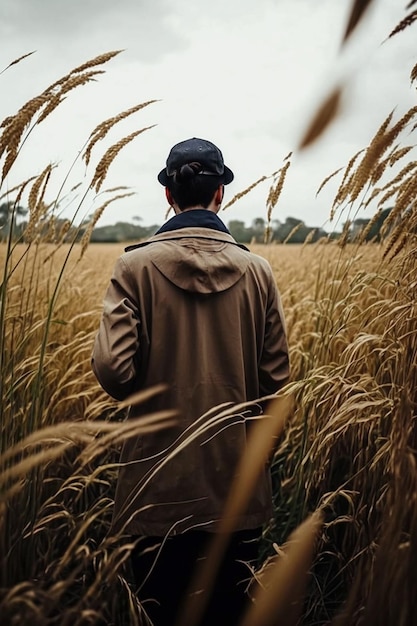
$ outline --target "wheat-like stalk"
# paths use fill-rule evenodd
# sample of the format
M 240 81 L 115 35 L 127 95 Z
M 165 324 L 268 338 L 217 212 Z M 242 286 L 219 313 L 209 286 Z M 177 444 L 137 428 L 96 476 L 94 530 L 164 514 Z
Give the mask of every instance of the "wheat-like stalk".
M 291 239 L 300 229 L 305 224 L 302 222 L 300 222 L 294 226 L 289 233 L 283 242 L 283 244 L 284 244 L 288 243 Z
M 44 109 L 40 114 L 37 123 L 43 122 L 61 102 L 64 95 L 69 91 L 94 79 L 99 72 L 95 71 L 78 76 L 73 76 L 88 70 L 92 67 L 106 62 L 115 56 L 119 51 L 103 54 L 76 68 L 68 74 L 48 87 L 39 95 L 33 98 L 23 105 L 16 114 L 5 119 L 0 126 L 3 130 L 0 139 L 0 158 L 6 153 L 5 163 L 4 161 L 1 182 L 5 179 L 17 157 L 23 134 L 30 124 L 37 113 Z
M 45 185 L 48 181 L 52 171 L 53 166 L 50 164 L 48 164 L 41 174 L 37 177 L 31 188 L 28 199 L 28 204 L 31 215 L 35 212 L 37 204 L 43 199 L 43 192 L 39 198 L 40 189 L 45 188 Z
M 41 123 L 60 105 L 64 98 L 65 94 L 76 88 L 84 85 L 96 79 L 97 76 L 104 73 L 104 70 L 95 70 L 81 75 L 71 76 L 65 82 L 60 85 L 60 91 L 56 93 L 51 94 L 48 102 L 39 116 L 36 123 Z
M 28 198 L 29 214 L 29 221 L 25 233 L 25 238 L 27 242 L 32 242 L 38 223 L 45 214 L 48 208 L 44 201 L 47 186 L 53 167 L 50 163 L 35 180 L 30 190 Z
M 391 251 L 389 257 L 389 261 L 391 261 L 402 251 L 409 240 L 409 233 L 406 231 L 404 231 L 398 240 L 395 246 L 392 244 L 384 253 L 384 258 L 388 257 L 389 250 Z
M 130 193 L 120 194 L 115 196 L 109 199 L 96 209 L 91 220 L 90 221 L 81 239 L 81 250 L 79 260 L 82 258 L 87 248 L 91 238 L 92 233 L 98 221 L 103 214 L 106 208 L 112 203 L 118 200 L 134 195 L 134 192 L 128 192 Z
M 30 123 L 35 114 L 49 101 L 49 94 L 44 93 L 32 99 L 25 104 L 21 108 L 15 116 L 7 118 L 0 126 L 4 129 L 0 138 L 0 159 L 6 152 L 6 157 L 2 173 L 2 181 L 6 177 L 17 157 L 19 147 L 23 133 Z
M 83 72 L 95 66 L 105 64 L 113 58 L 123 52 L 123 50 L 116 50 L 103 53 L 78 66 L 71 71 L 68 77 L 74 74 Z
M 407 146 L 400 148 L 394 152 L 391 156 L 390 161 L 390 166 L 392 166 L 398 161 L 404 157 L 414 146 Z
M 345 170 L 342 180 L 340 184 L 333 202 L 330 214 L 330 220 L 333 221 L 335 214 L 336 208 L 346 200 L 348 191 L 351 183 L 352 177 L 348 178 L 356 161 L 358 157 L 365 149 L 361 149 L 355 154 L 351 157 Z
M 239 200 L 247 194 L 253 189 L 261 183 L 269 178 L 269 177 L 265 175 L 261 177 L 256 181 L 240 192 L 237 193 L 227 204 L 223 206 L 223 210 L 227 209 L 229 207 Z
M 345 32 L 343 36 L 342 43 L 345 43 L 352 33 L 356 28 L 358 24 L 365 14 L 367 8 L 371 4 L 372 0 L 354 0 L 351 9 L 348 21 Z
M 345 248 L 349 240 L 351 224 L 352 224 L 351 220 L 346 220 L 343 227 L 342 233 L 340 237 L 337 242 L 338 246 L 343 249 L 344 248 Z
M 315 228 L 311 230 L 310 231 L 306 236 L 302 245 L 303 248 L 312 241 L 317 232 L 317 228 Z
M 411 83 L 417 81 L 417 63 L 412 69 L 410 75 L 410 79 Z
M 278 172 L 279 175 L 271 186 L 267 200 L 267 218 L 268 224 L 271 220 L 272 212 L 276 205 L 278 201 L 282 191 L 288 169 L 290 166 L 291 162 L 287 161 L 284 165 Z
M 35 51 L 32 51 L 21 56 L 9 63 L 0 73 L 1 74 L 5 72 L 6 70 L 22 61 L 24 59 L 33 54 L 34 54 Z
M 89 138 L 89 142 L 85 150 L 83 155 L 86 165 L 89 163 L 92 150 L 96 143 L 104 138 L 113 126 L 136 112 L 157 101 L 158 100 L 150 100 L 139 104 L 124 111 L 115 116 L 113 116 L 99 124 L 92 132 Z
M 361 244 L 365 242 L 369 233 L 373 227 L 380 217 L 381 213 L 382 213 L 382 209 L 379 209 L 368 222 L 367 224 L 362 230 L 359 236 L 359 243 Z
M 417 19 L 417 10 L 414 10 L 402 20 L 398 23 L 396 27 L 392 30 L 388 36 L 390 38 L 406 29 L 408 27 L 412 25 Z
M 65 85 L 67 81 L 72 79 L 74 75 L 85 71 L 90 69 L 95 66 L 105 64 L 113 58 L 122 52 L 122 50 L 115 51 L 110 51 L 110 52 L 101 54 L 78 66 L 62 77 L 50 85 L 45 91 L 49 93 L 56 93 L 57 90 L 61 89 L 62 85 Z
M 111 146 L 105 153 L 96 167 L 94 175 L 90 184 L 91 188 L 95 187 L 96 193 L 100 189 L 107 175 L 108 170 L 111 164 L 122 149 L 135 138 L 142 133 L 154 127 L 156 125 L 152 125 L 134 132 L 123 138 Z
M 385 133 L 393 117 L 393 112 L 391 112 L 384 121 L 378 130 L 367 149 L 361 162 L 355 171 L 346 190 L 349 195 L 350 201 L 354 202 L 368 181 L 373 169 L 378 162 L 380 158 L 387 148 L 391 143 L 390 137 Z
M 404 223 L 400 222 L 394 229 L 388 241 L 384 250 L 383 257 L 387 258 L 389 254 L 393 249 L 396 243 L 401 241 L 402 243 L 405 232 Z
M 340 108 L 342 93 L 341 88 L 335 88 L 323 102 L 314 115 L 299 144 L 298 149 L 301 150 L 312 144 L 324 131 L 339 112 Z
M 321 183 L 319 187 L 316 192 L 316 196 L 317 196 L 328 182 L 341 171 L 342 171 L 343 167 L 341 167 L 339 168 L 327 176 Z

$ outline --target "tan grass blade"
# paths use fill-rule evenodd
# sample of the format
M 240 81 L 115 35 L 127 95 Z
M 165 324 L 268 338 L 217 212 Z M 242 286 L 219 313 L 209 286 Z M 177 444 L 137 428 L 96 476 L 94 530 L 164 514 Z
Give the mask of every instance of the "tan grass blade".
M 408 27 L 412 25 L 417 19 L 417 10 L 414 10 L 402 20 L 398 23 L 396 27 L 391 31 L 388 37 L 389 38 L 390 38 L 406 29 Z
M 103 214 L 106 208 L 112 203 L 123 198 L 131 196 L 135 194 L 135 192 L 125 192 L 127 193 L 117 195 L 104 202 L 101 206 L 97 208 L 80 241 L 81 249 L 80 253 L 79 260 L 83 257 L 90 241 L 93 231 L 97 223 Z
M 372 1 L 373 0 L 354 0 L 352 6 L 349 18 L 347 25 L 346 30 L 343 37 L 342 43 L 345 43 L 357 26 L 360 21 L 363 17 L 367 8 L 368 8 Z
M 282 191 L 288 169 L 291 163 L 288 159 L 285 164 L 278 172 L 271 186 L 267 200 L 267 219 L 269 223 L 272 216 L 272 212 L 276 205 L 278 201 Z
M 97 166 L 92 180 L 90 184 L 91 188 L 95 187 L 95 191 L 99 191 L 107 175 L 108 170 L 111 164 L 123 147 L 124 147 L 140 134 L 154 127 L 156 125 L 150 125 L 152 126 L 145 127 L 126 136 L 111 146 L 104 154 Z
M 224 205 L 222 210 L 226 209 L 232 205 L 241 198 L 247 194 L 254 188 L 264 181 L 267 180 L 268 177 L 264 175 L 256 181 L 250 185 L 242 191 L 237 193 L 226 205 Z
M 287 626 L 296 626 L 301 615 L 307 580 L 313 557 L 316 539 L 323 521 L 320 513 L 316 512 L 309 517 L 292 533 L 283 549 L 266 564 L 257 576 L 257 590 L 254 596 L 254 602 L 248 611 L 240 626 L 274 626 L 281 624 Z
M 410 75 L 410 79 L 411 83 L 417 81 L 417 63 L 412 69 Z
M 192 626 L 198 623 L 207 603 L 221 559 L 227 546 L 229 538 L 235 527 L 236 520 L 247 505 L 261 471 L 271 454 L 272 449 L 282 432 L 293 407 L 292 397 L 282 395 L 273 400 L 266 409 L 266 415 L 253 425 L 247 448 L 240 461 L 235 480 L 231 487 L 229 497 L 217 531 L 214 535 L 207 559 L 203 561 L 200 568 L 196 572 L 190 588 L 204 589 L 205 593 L 191 595 L 178 622 L 178 626 L 185 624 Z
M 323 102 L 313 117 L 311 122 L 303 136 L 299 144 L 298 149 L 301 150 L 315 142 L 318 138 L 326 129 L 330 123 L 337 115 L 340 109 L 342 91 L 340 88 L 336 88 Z
M 151 104 L 158 100 L 151 100 L 139 104 L 108 119 L 101 123 L 91 132 L 88 144 L 83 154 L 83 158 L 87 166 L 88 165 L 91 157 L 91 153 L 94 146 L 97 142 L 103 139 L 114 125 L 125 119 L 134 113 Z
M 168 387 L 164 384 L 158 384 L 142 391 L 140 391 L 129 396 L 126 400 L 119 403 L 119 408 L 125 408 L 131 406 L 137 405 L 148 400 L 158 394 L 164 392 Z
M 35 53 L 35 51 L 31 51 L 31 52 L 25 54 L 21 56 L 9 63 L 0 73 L 1 74 L 14 65 L 18 64 L 20 62 L 24 59 L 30 56 Z

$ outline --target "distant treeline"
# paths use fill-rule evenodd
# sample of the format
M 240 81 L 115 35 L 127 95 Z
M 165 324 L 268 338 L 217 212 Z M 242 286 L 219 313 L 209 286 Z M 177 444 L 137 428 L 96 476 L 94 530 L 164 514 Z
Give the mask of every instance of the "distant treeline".
M 269 223 L 262 217 L 256 217 L 248 227 L 244 221 L 236 220 L 227 221 L 227 227 L 236 240 L 241 243 L 267 243 L 271 242 L 282 243 L 313 243 L 325 237 L 335 239 L 343 235 L 352 241 L 360 237 L 367 241 L 379 241 L 381 237 L 381 229 L 391 209 L 386 209 L 372 218 L 358 218 L 344 224 L 343 233 L 333 232 L 329 233 L 319 227 L 307 226 L 302 220 L 292 217 L 288 217 L 282 222 L 276 219 Z M 111 225 L 91 227 L 92 222 L 88 219 L 79 225 L 73 225 L 67 220 L 48 216 L 43 223 L 39 232 L 43 239 L 50 242 L 63 240 L 68 242 L 81 239 L 87 232 L 92 243 L 109 243 L 135 241 L 143 240 L 154 234 L 161 225 L 157 224 L 146 226 L 139 223 L 125 222 L 117 222 Z M 13 239 L 25 241 L 25 236 L 29 222 L 27 218 L 28 210 L 21 206 L 16 206 L 11 202 L 0 204 L 0 240 L 6 240 L 12 227 Z M 140 218 L 135 217 L 134 222 L 141 222 Z

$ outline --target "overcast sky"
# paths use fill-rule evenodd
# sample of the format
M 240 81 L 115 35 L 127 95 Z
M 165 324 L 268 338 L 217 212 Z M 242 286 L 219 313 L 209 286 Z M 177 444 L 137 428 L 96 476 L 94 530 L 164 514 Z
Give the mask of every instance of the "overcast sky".
M 316 198 L 316 192 L 323 179 L 350 159 L 358 149 L 365 147 L 392 108 L 397 107 L 398 116 L 416 103 L 416 89 L 410 85 L 410 71 L 417 62 L 415 47 L 417 24 L 385 42 L 387 35 L 406 14 L 406 0 L 375 0 L 348 46 L 341 51 L 340 45 L 352 0 L 211 0 L 207 3 L 188 0 L 21 0 L 2 0 L 0 6 L 0 70 L 22 55 L 35 50 L 34 54 L 1 74 L 0 120 L 16 112 L 21 105 L 78 65 L 102 53 L 123 48 L 123 52 L 103 67 L 107 71 L 97 81 L 72 93 L 53 115 L 28 138 L 10 181 L 9 186 L 30 175 L 40 173 L 48 162 L 59 162 L 53 183 L 58 190 L 72 163 L 96 124 L 149 98 L 159 100 L 116 127 L 100 151 L 136 129 L 155 124 L 123 150 L 110 168 L 105 188 L 127 184 L 136 194 L 108 207 L 99 224 L 140 217 L 143 224 L 163 223 L 167 208 L 164 191 L 155 178 L 174 143 L 193 136 L 208 138 L 221 148 L 227 165 L 235 172 L 235 180 L 226 189 L 225 202 L 257 180 L 281 167 L 288 152 L 294 151 L 285 187 L 273 217 L 282 221 L 289 215 L 304 220 L 307 225 L 332 229 L 327 220 L 338 179 Z M 316 107 L 334 85 L 342 82 L 345 86 L 342 113 L 313 147 L 300 153 L 295 149 Z M 266 182 L 219 215 L 224 220 L 241 219 L 248 224 L 256 217 L 266 217 L 265 203 L 270 184 Z M 87 175 L 79 160 L 66 183 L 68 189 Z M 82 210 L 90 214 L 98 204 L 90 199 Z

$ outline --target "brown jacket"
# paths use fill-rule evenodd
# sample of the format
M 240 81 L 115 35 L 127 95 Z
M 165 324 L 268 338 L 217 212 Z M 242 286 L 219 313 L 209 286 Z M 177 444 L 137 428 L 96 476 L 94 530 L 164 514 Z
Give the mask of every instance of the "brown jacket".
M 126 441 L 121 452 L 121 466 L 116 492 L 113 524 L 131 534 L 162 535 L 184 531 L 193 527 L 213 531 L 221 514 L 236 465 L 246 441 L 249 414 L 241 410 L 229 411 L 230 416 L 219 421 L 210 410 L 218 405 L 231 406 L 275 393 L 287 382 L 289 375 L 288 350 L 280 298 L 272 271 L 267 261 L 238 245 L 231 235 L 214 229 L 192 227 L 158 234 L 118 258 L 104 301 L 103 315 L 93 350 L 92 367 L 101 386 L 115 399 L 124 399 L 134 392 L 162 383 L 167 385 L 167 391 L 153 398 L 150 407 L 136 406 L 131 408 L 131 416 L 171 408 L 179 409 L 178 425 Z M 259 527 L 271 517 L 272 505 L 269 471 L 265 467 L 265 472 L 247 510 L 238 521 L 236 530 Z M 188 437 L 190 441 L 182 449 L 174 446 Z M 168 455 L 175 448 L 175 455 Z

